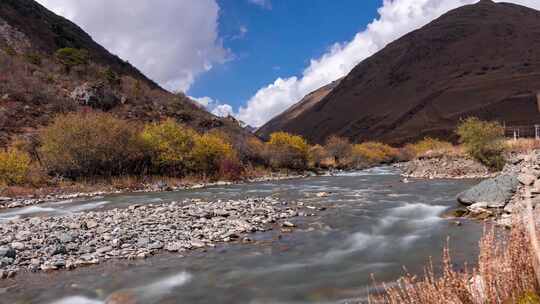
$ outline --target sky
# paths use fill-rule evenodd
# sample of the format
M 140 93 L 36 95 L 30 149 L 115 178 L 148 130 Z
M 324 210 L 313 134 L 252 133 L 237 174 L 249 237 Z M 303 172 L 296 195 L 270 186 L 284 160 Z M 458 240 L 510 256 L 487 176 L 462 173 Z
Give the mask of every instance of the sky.
M 259 127 L 300 100 L 305 95 L 347 74 L 356 65 L 399 37 L 424 25 L 448 11 L 463 5 L 475 3 L 479 0 L 217 0 L 36 0 L 41 4 L 76 23 L 112 52 L 129 61 L 151 78 L 170 91 L 182 91 L 213 113 L 222 116 L 232 115 L 251 126 Z M 540 0 L 504 0 L 534 8 L 540 9 Z

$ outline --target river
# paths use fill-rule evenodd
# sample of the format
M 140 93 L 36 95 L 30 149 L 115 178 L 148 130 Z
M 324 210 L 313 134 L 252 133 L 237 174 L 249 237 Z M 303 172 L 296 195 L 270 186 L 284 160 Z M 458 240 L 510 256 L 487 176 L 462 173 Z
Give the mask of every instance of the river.
M 474 180 L 412 180 L 408 183 L 401 183 L 398 171 L 390 166 L 332 176 L 227 186 L 176 192 L 114 195 L 86 200 L 71 200 L 0 212 L 0 220 L 31 216 L 53 216 L 99 209 L 124 208 L 132 204 L 174 201 L 190 198 L 210 200 L 273 196 L 285 201 L 301 201 L 308 205 L 327 208 L 313 217 L 301 217 L 294 219 L 298 227 L 291 233 L 285 233 L 277 230 L 251 235 L 257 242 L 249 244 L 220 245 L 205 251 L 196 251 L 184 256 L 176 254 L 162 254 L 140 261 L 116 261 L 71 271 L 61 271 L 52 273 L 20 274 L 13 279 L 0 281 L 0 303 L 102 304 L 113 293 L 127 294 L 138 299 L 139 303 L 292 303 L 353 303 L 364 300 L 372 283 L 371 273 L 378 282 L 395 280 L 404 273 L 404 267 L 412 274 L 421 274 L 431 256 L 437 266 L 445 244 L 449 241 L 454 264 L 475 263 L 482 230 L 482 224 L 465 220 L 458 227 L 453 220 L 441 218 L 441 214 L 456 206 L 456 195 L 478 182 Z M 331 192 L 328 197 L 317 197 L 316 192 Z

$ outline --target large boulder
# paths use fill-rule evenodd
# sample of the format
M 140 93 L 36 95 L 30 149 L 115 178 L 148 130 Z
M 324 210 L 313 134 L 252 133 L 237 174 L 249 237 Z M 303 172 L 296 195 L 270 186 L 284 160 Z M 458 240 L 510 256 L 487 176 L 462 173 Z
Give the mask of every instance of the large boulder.
M 482 181 L 481 183 L 466 191 L 458 195 L 457 199 L 460 203 L 468 206 L 480 203 L 489 208 L 502 208 L 511 200 L 519 185 L 519 181 L 516 175 L 510 174 L 505 174 Z
M 97 83 L 86 83 L 74 89 L 71 94 L 70 97 L 80 105 L 90 106 L 90 107 L 107 111 L 113 108 L 121 103 L 121 99 L 116 96 L 112 90 L 104 83 L 99 82 Z

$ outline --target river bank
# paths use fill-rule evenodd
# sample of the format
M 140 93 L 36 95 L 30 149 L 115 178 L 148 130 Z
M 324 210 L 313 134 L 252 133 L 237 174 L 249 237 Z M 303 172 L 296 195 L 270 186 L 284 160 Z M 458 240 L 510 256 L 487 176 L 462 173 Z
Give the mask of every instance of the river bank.
M 458 195 L 457 200 L 466 207 L 462 215 L 475 218 L 484 219 L 492 219 L 499 225 L 510 228 L 512 228 L 513 218 L 523 213 L 526 208 L 527 200 L 531 200 L 533 209 L 540 203 L 540 150 L 533 150 L 527 153 L 514 154 L 508 161 L 505 167 L 496 177 L 487 179 L 468 190 Z
M 402 170 L 402 176 L 406 178 L 440 179 L 478 179 L 494 177 L 499 174 L 491 171 L 485 166 L 471 158 L 464 155 L 439 155 L 433 156 L 427 155 L 407 162 L 397 164 L 396 166 Z
M 510 153 L 506 156 L 507 162 L 501 172 L 491 172 L 484 166 L 466 156 L 452 155 L 442 155 L 430 157 L 423 157 L 409 162 L 395 165 L 403 171 L 402 176 L 409 178 L 436 179 L 484 179 L 480 183 L 461 193 L 456 197 L 458 202 L 466 208 L 454 210 L 445 216 L 454 217 L 467 217 L 479 220 L 494 220 L 496 224 L 510 228 L 512 224 L 512 219 L 515 214 L 521 214 L 525 207 L 526 199 L 532 199 L 533 209 L 540 201 L 540 150 L 532 150 L 528 152 Z
M 275 181 L 291 179 L 304 178 L 314 173 L 273 173 L 263 175 L 256 177 L 238 181 L 227 181 L 205 182 L 196 179 L 175 181 L 169 182 L 165 179 L 149 183 L 140 183 L 133 187 L 128 188 L 124 187 L 116 188 L 117 187 L 91 186 L 98 189 L 94 191 L 73 191 L 73 187 L 66 188 L 60 187 L 52 188 L 44 192 L 48 193 L 43 195 L 41 189 L 32 189 L 33 194 L 21 196 L 0 196 L 0 210 L 5 209 L 26 207 L 54 201 L 97 197 L 106 195 L 128 193 L 141 193 L 168 192 L 181 191 L 193 189 L 202 189 L 207 187 L 220 186 L 248 183 L 253 183 L 269 181 Z

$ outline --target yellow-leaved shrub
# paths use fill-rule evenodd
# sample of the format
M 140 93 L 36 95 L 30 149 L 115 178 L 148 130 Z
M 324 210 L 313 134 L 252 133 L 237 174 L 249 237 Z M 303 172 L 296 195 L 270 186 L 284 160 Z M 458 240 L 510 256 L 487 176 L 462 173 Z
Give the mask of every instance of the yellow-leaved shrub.
M 178 123 L 172 119 L 168 119 L 162 122 L 146 125 L 141 134 L 141 138 L 144 144 L 145 149 L 151 156 L 152 164 L 157 172 L 164 172 L 175 175 L 181 175 L 187 173 L 193 165 L 193 161 L 192 150 L 194 149 L 198 134 L 193 130 Z
M 498 122 L 483 121 L 475 117 L 471 117 L 462 121 L 457 128 L 457 133 L 460 137 L 460 141 L 464 146 L 469 155 L 493 170 L 502 170 L 505 164 L 504 151 L 504 127 Z
M 235 151 L 231 144 L 226 139 L 226 135 L 219 133 L 206 133 L 196 137 L 195 144 L 193 151 L 193 168 L 195 172 L 199 172 L 208 175 L 214 175 L 219 172 L 221 166 L 224 161 L 237 162 L 237 156 Z
M 410 158 L 414 158 L 425 155 L 427 153 L 431 153 L 439 155 L 446 155 L 452 152 L 453 146 L 451 143 L 437 139 L 427 137 L 413 144 L 407 144 L 404 148 L 405 152 Z
M 271 134 L 269 142 L 267 143 L 268 147 L 271 166 L 278 168 L 303 169 L 307 167 L 309 146 L 305 139 L 300 136 L 291 134 L 284 132 L 276 132 Z
M 42 129 L 39 136 L 41 145 L 38 151 L 45 168 L 52 173 L 74 178 L 96 176 L 106 176 L 126 174 L 140 171 L 143 163 L 144 153 L 138 134 L 138 129 L 137 125 L 115 117 L 111 114 L 95 112 L 87 113 L 73 113 L 57 116 L 50 125 Z
M 6 151 L 0 151 L 0 184 L 11 185 L 17 185 L 25 183 L 30 172 L 31 166 L 31 160 L 30 156 L 26 153 L 14 148 L 11 148 Z
M 356 167 L 360 167 L 378 164 L 388 163 L 393 161 L 397 159 L 399 155 L 399 151 L 391 146 L 382 143 L 376 142 L 366 142 L 359 144 L 353 145 L 351 156 L 352 160 Z

